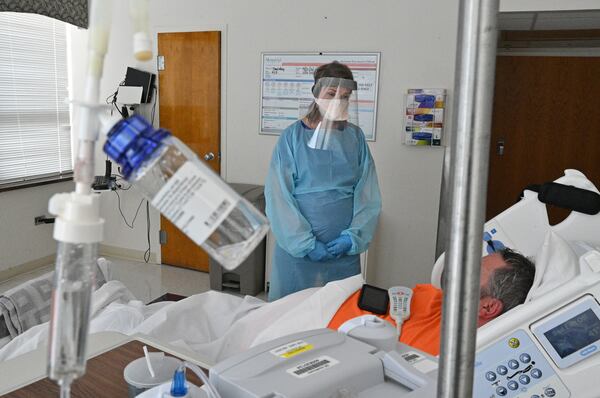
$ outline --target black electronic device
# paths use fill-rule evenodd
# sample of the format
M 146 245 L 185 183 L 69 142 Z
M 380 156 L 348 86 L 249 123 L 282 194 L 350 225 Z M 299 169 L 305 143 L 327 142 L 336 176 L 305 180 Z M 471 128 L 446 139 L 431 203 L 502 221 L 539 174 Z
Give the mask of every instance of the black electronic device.
M 115 188 L 116 177 L 112 176 L 112 165 L 111 161 L 107 159 L 105 162 L 105 176 L 95 176 L 92 185 L 92 190 L 110 190 Z
M 142 86 L 142 92 L 141 103 L 150 103 L 152 100 L 153 89 L 156 75 L 155 74 L 143 71 L 130 67 L 128 67 L 126 73 L 125 80 L 123 84 L 125 86 Z
M 387 290 L 366 284 L 364 284 L 359 295 L 358 306 L 359 308 L 379 315 L 383 315 L 387 314 L 389 305 L 389 296 Z

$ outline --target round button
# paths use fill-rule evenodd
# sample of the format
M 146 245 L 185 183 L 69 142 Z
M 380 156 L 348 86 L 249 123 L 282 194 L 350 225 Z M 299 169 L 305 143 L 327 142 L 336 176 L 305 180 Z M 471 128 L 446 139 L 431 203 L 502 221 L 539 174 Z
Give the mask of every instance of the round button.
M 513 369 L 517 369 L 519 366 L 519 362 L 513 359 L 514 360 L 509 360 L 508 364 L 509 368 Z
M 521 354 L 519 358 L 521 362 L 525 363 L 526 364 L 530 362 L 531 360 L 530 354 L 524 353 L 522 354 Z
M 501 365 L 499 366 L 498 366 L 496 370 L 498 374 L 502 375 L 506 375 L 508 373 L 508 369 L 505 366 Z
M 490 371 L 488 371 L 487 373 L 486 371 L 485 377 L 487 380 L 492 382 L 496 380 L 496 374 L 494 372 Z
M 507 383 L 507 387 L 511 390 L 517 390 L 519 387 L 518 383 L 512 380 Z
M 502 386 L 498 386 L 496 390 L 496 394 L 499 396 L 505 396 L 507 393 L 508 392 L 506 388 Z
M 541 370 L 535 368 L 531 370 L 531 377 L 536 378 L 534 379 L 539 379 L 542 375 L 542 374 Z
M 548 397 L 554 397 L 556 395 L 556 391 L 551 387 L 548 387 L 544 389 L 544 394 Z
M 519 375 L 519 381 L 520 383 L 525 385 L 529 384 L 531 380 L 529 376 L 525 375 L 521 375 L 520 377 Z

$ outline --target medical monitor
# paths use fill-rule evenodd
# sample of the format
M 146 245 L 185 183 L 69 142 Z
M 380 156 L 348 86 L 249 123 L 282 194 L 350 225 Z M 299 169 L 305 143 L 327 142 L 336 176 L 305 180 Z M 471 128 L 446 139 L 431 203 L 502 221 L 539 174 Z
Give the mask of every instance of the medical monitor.
M 548 354 L 559 368 L 565 368 L 573 365 L 600 351 L 600 306 L 593 296 L 587 294 L 531 326 L 531 330 Z

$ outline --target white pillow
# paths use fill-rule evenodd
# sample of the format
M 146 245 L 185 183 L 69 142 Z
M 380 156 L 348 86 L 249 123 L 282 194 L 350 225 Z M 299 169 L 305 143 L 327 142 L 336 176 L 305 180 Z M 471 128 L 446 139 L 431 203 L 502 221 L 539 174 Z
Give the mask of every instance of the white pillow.
M 526 302 L 533 300 L 548 292 L 553 290 L 569 281 L 578 275 L 579 271 L 579 259 L 571 248 L 568 243 L 551 229 L 546 235 L 545 239 L 536 256 L 536 271 L 533 284 L 526 299 Z

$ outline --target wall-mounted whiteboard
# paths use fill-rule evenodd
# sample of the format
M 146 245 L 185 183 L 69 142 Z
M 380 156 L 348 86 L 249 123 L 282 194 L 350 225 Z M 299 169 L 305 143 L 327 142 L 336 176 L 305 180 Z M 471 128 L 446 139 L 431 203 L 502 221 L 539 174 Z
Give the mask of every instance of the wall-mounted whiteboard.
M 262 63 L 260 121 L 260 134 L 279 134 L 287 127 L 306 114 L 309 107 L 313 100 L 311 89 L 314 83 L 313 76 L 313 71 L 321 65 L 335 61 L 346 64 L 352 71 L 358 87 L 357 91 L 359 118 L 358 123 L 369 141 L 375 141 L 377 106 L 377 99 L 380 53 L 335 53 L 262 53 Z

